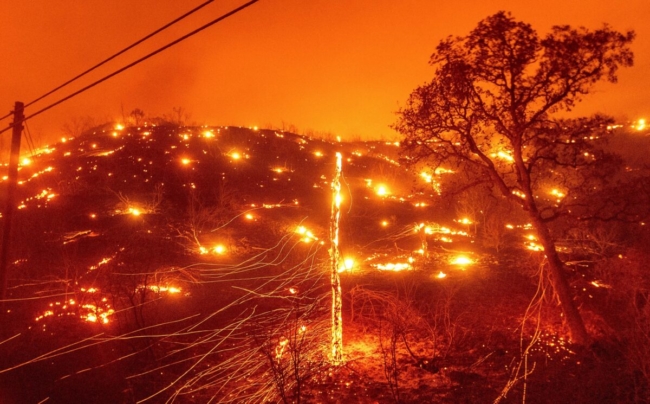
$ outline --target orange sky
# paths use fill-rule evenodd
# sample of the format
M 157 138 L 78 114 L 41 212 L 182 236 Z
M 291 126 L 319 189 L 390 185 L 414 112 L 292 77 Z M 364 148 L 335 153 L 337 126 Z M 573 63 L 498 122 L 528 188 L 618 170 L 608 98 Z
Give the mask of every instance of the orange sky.
M 634 119 L 650 115 L 649 79 L 650 65 L 650 0 L 565 0 L 535 1 L 459 0 L 455 1 L 409 0 L 262 0 L 245 11 L 29 122 L 32 137 L 41 142 L 60 137 L 62 124 L 74 117 L 91 116 L 101 120 L 120 117 L 122 107 L 127 113 L 137 107 L 152 115 L 161 115 L 180 105 L 192 114 L 192 120 L 200 124 L 278 127 L 284 122 L 305 130 L 329 131 L 345 139 L 397 137 L 388 126 L 395 121 L 395 111 L 404 103 L 412 89 L 431 78 L 433 71 L 427 62 L 439 40 L 449 35 L 465 35 L 485 17 L 499 10 L 511 11 L 516 19 L 528 22 L 542 34 L 555 23 L 596 28 L 606 22 L 618 30 L 634 29 L 638 36 L 632 47 L 636 56 L 635 67 L 621 71 L 618 85 L 602 85 L 576 111 L 582 113 L 602 112 Z M 41 0 L 19 1 L 4 1 L 0 18 L 1 33 L 0 116 L 9 111 L 17 100 L 28 102 L 202 2 L 166 0 L 84 0 L 61 2 Z M 244 2 L 227 0 L 215 2 L 140 50 L 131 51 L 91 77 L 99 77 Z M 27 110 L 28 114 L 68 93 L 70 89 Z

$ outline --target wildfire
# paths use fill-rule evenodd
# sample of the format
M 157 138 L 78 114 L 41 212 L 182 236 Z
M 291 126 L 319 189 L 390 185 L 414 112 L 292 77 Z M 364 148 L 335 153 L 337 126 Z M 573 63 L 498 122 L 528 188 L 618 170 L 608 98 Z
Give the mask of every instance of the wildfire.
M 342 272 L 346 271 L 351 272 L 356 265 L 356 263 L 354 259 L 349 257 L 344 259 L 342 264 L 340 266 L 338 272 Z
M 298 226 L 295 232 L 300 235 L 304 237 L 300 240 L 306 243 L 308 243 L 315 240 L 318 240 L 318 236 L 317 238 L 310 230 L 303 226 Z
M 633 125 L 633 128 L 637 130 L 638 131 L 642 131 L 646 129 L 647 128 L 646 119 L 642 119 L 644 118 L 640 119 Z
M 499 152 L 491 154 L 491 157 L 498 158 L 509 162 L 513 162 L 514 160 L 514 158 L 508 153 L 504 151 L 499 151 Z
M 170 286 L 148 285 L 146 288 L 156 293 L 166 292 L 170 294 L 176 294 L 181 292 L 182 288 L 171 286 Z M 143 287 L 139 287 L 140 289 Z
M 405 270 L 409 270 L 413 269 L 411 264 L 407 263 L 388 263 L 386 264 L 376 264 L 372 265 L 374 266 L 378 269 L 384 271 L 393 271 L 397 272 Z
M 550 194 L 556 197 L 558 197 L 557 198 L 556 202 L 558 203 L 567 195 L 555 188 L 550 191 Z
M 451 259 L 449 263 L 452 265 L 455 265 L 463 268 L 468 265 L 474 264 L 476 262 L 475 261 L 463 255 L 459 255 Z
M 385 197 L 389 195 L 390 193 L 389 189 L 385 185 L 381 184 L 377 186 L 376 185 L 375 190 L 376 194 L 381 197 Z

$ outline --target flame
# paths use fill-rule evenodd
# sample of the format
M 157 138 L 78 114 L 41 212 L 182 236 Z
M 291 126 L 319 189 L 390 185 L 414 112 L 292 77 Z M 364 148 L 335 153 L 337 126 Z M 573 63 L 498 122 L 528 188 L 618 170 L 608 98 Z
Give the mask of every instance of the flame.
M 393 271 L 397 272 L 405 270 L 411 270 L 412 266 L 408 263 L 388 263 L 386 264 L 376 264 L 374 265 L 377 269 L 385 271 Z
M 298 234 L 303 236 L 304 237 L 300 240 L 306 243 L 313 241 L 318 239 L 314 234 L 305 227 L 303 226 L 298 226 L 295 231 Z
M 349 272 L 355 267 L 356 263 L 354 259 L 349 257 L 344 259 L 342 264 L 339 268 L 338 272 L 342 272 L 347 271 Z
M 490 155 L 492 158 L 496 158 L 510 162 L 511 162 L 515 161 L 511 154 L 505 151 L 501 150 L 495 153 L 491 153 Z
M 379 196 L 384 197 L 389 195 L 390 193 L 386 185 L 380 184 L 375 189 L 376 194 Z
M 639 119 L 635 125 L 633 127 L 638 131 L 642 131 L 646 129 L 647 128 L 646 121 L 646 120 L 642 118 L 643 119 Z
M 455 265 L 463 267 L 469 265 L 473 264 L 474 262 L 473 260 L 463 255 L 459 255 L 461 256 L 454 257 L 450 262 L 451 265 Z

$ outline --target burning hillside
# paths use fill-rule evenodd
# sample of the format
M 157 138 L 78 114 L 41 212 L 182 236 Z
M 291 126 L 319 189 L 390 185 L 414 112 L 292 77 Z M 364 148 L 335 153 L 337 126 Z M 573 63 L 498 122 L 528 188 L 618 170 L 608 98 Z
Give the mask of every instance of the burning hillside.
M 514 214 L 501 214 L 489 200 L 467 193 L 463 202 L 441 196 L 457 174 L 452 167 L 406 168 L 400 164 L 398 144 L 382 142 L 333 143 L 281 131 L 234 127 L 143 126 L 106 125 L 42 149 L 21 161 L 8 293 L 3 331 L 0 392 L 17 402 L 51 402 L 182 401 L 254 402 L 303 400 L 315 402 L 398 400 L 415 403 L 422 397 L 450 400 L 475 398 L 487 393 L 495 398 L 513 374 L 520 375 L 523 358 L 550 361 L 563 372 L 572 370 L 582 359 L 568 344 L 553 310 L 542 311 L 550 326 L 532 331 L 525 323 L 513 339 L 535 286 L 525 277 L 543 253 L 529 224 Z M 335 198 L 340 204 L 340 258 L 336 273 L 341 277 L 343 312 L 343 366 L 332 366 L 328 357 L 331 324 L 328 267 L 332 244 L 330 208 L 336 158 L 340 152 L 342 169 L 340 193 Z M 583 302 L 601 298 L 611 284 L 592 273 L 593 261 L 584 260 L 573 265 L 573 287 L 582 289 Z M 567 258 L 584 254 L 586 247 L 567 241 Z M 17 393 L 11 385 L 28 383 L 32 386 L 28 394 Z M 520 339 L 530 342 L 525 355 L 517 347 Z M 34 384 L 29 374 L 48 374 Z M 550 192 L 548 200 L 564 196 Z

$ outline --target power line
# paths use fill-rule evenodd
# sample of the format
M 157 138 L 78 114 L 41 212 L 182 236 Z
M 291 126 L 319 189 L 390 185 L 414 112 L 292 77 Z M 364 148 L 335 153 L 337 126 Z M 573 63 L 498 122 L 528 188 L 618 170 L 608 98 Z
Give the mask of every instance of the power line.
M 198 6 L 179 17 L 161 27 L 137 41 L 90 68 L 62 84 L 37 98 L 28 103 L 25 104 L 25 108 L 48 96 L 73 82 L 98 68 L 117 57 L 152 37 L 201 9 L 215 0 L 209 0 Z
M 34 117 L 76 96 L 130 68 L 169 48 L 223 20 L 241 11 L 259 1 L 260 0 L 252 0 L 228 12 L 200 27 L 156 50 L 117 70 L 65 97 L 29 115 L 24 118 L 25 121 Z M 0 134 L 12 128 L 13 125 L 12 125 L 0 131 Z

